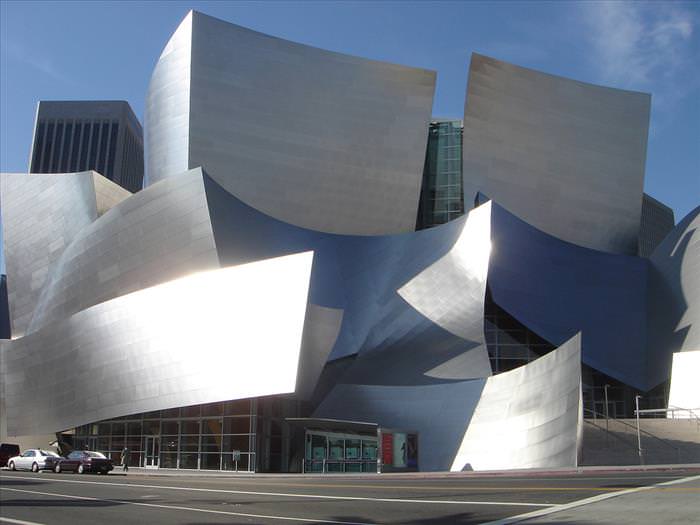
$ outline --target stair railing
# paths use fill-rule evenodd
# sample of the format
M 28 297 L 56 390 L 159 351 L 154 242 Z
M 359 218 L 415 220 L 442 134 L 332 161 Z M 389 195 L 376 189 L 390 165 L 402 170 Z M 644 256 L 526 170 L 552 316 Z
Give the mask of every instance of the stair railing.
M 620 419 L 610 418 L 618 423 L 633 429 L 636 433 L 638 431 L 645 436 L 652 438 L 675 450 L 678 463 L 681 463 L 681 449 L 668 441 L 652 433 L 642 429 L 638 429 L 637 427 Z M 590 409 L 584 407 L 584 412 L 587 412 L 596 416 L 601 416 L 605 419 L 605 415 Z M 623 440 L 620 441 L 636 449 L 637 447 L 630 444 Z M 642 455 L 640 459 L 643 461 L 643 454 L 644 450 L 642 448 Z M 597 426 L 589 420 L 587 420 L 588 423 Z M 610 433 L 607 429 L 605 433 Z M 639 410 L 640 414 L 644 411 Z
M 684 408 L 671 405 L 669 405 L 668 408 L 662 409 L 649 409 L 639 410 L 639 415 L 650 414 L 655 414 L 659 413 L 666 414 L 667 419 L 687 419 L 694 420 L 696 424 L 698 431 L 700 431 L 700 417 L 696 411 L 692 409 Z M 682 417 L 676 418 L 676 413 L 680 413 L 678 412 L 687 414 L 687 417 Z M 671 417 L 668 418 L 668 413 L 671 413 Z

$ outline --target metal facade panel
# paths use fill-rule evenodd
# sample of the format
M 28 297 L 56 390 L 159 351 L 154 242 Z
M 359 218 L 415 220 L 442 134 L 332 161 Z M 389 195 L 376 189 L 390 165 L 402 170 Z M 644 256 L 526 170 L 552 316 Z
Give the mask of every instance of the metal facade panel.
M 294 392 L 313 254 L 303 253 L 241 266 L 199 273 L 111 300 L 84 310 L 43 330 L 2 345 L 3 378 L 9 435 L 18 435 L 56 431 L 123 415 L 195 404 Z
M 561 345 L 579 331 L 583 332 L 582 357 L 584 363 L 627 384 L 648 391 L 646 366 L 646 306 L 648 271 L 648 260 L 643 258 L 605 253 L 564 242 L 533 227 L 494 202 L 492 208 L 492 245 L 488 281 L 494 302 L 521 323 L 554 345 Z
M 166 45 L 157 62 L 151 77 L 146 97 L 144 121 L 144 157 L 145 171 L 143 184 L 144 188 L 162 179 L 189 169 L 190 79 L 192 23 L 193 12 L 190 12 L 181 23 Z
M 650 257 L 650 272 L 648 292 L 648 328 L 649 382 L 653 386 L 667 379 L 671 370 L 672 353 L 700 350 L 700 207 L 696 207 L 666 236 Z
M 473 203 L 478 191 L 501 204 L 532 225 L 558 238 L 586 247 L 613 253 L 636 255 L 640 221 L 651 95 L 592 85 L 520 67 L 477 54 L 472 54 L 464 119 L 463 171 L 465 203 Z
M 186 39 L 181 25 L 156 68 L 149 93 L 147 120 L 149 183 L 181 170 L 200 165 L 227 190 L 255 208 L 281 220 L 310 229 L 334 233 L 369 235 L 413 231 L 415 224 L 435 80 L 435 72 L 374 61 L 326 51 L 268 36 L 193 11 L 182 25 L 191 23 L 191 38 Z M 174 81 L 162 71 L 172 54 L 183 56 L 191 49 L 190 81 L 182 70 Z M 181 115 L 187 105 L 171 103 L 172 96 L 181 97 L 189 91 L 189 115 Z M 189 149 L 189 159 L 184 158 L 183 140 Z M 185 68 L 186 60 L 181 60 L 177 68 Z M 166 84 L 181 93 L 171 93 Z
M 132 193 L 98 173 L 93 171 L 93 181 L 95 189 L 97 213 L 100 216 L 119 203 L 132 195 Z
M 418 462 L 420 471 L 446 471 L 452 465 L 460 443 L 484 387 L 485 379 L 431 385 L 391 386 L 351 384 L 340 384 L 334 387 L 311 417 L 320 418 L 324 417 L 376 423 L 383 427 L 418 432 Z
M 307 400 L 312 396 L 325 365 L 337 339 L 342 324 L 343 310 L 322 307 L 314 304 L 308 304 L 302 342 L 302 353 L 301 353 L 295 392 L 300 399 Z
M 481 334 L 483 344 L 483 314 L 491 241 L 490 225 L 491 221 L 491 203 L 489 202 L 470 212 L 459 238 L 448 253 L 400 288 L 398 292 L 406 301 L 424 315 L 443 328 L 465 339 L 476 340 L 475 334 Z
M 668 408 L 691 409 L 694 413 L 684 411 L 670 412 L 666 416 L 670 418 L 686 418 L 697 417 L 700 412 L 700 390 L 697 383 L 700 376 L 700 350 L 692 351 L 686 351 L 674 353 L 668 404 Z
M 219 264 L 209 216 L 201 170 L 192 170 L 169 178 L 129 197 L 112 208 L 88 227 L 83 228 L 66 249 L 57 262 L 38 302 L 29 330 L 35 331 L 51 322 L 65 318 L 98 303 L 201 270 L 216 268 Z
M 638 255 L 642 257 L 649 257 L 658 246 L 671 231 L 675 225 L 674 213 L 672 209 L 644 192 L 643 196 L 640 228 L 638 246 Z
M 310 304 L 343 311 L 342 324 L 329 359 L 334 359 L 358 353 L 362 356 L 351 370 L 353 376 L 361 376 L 364 383 L 405 385 L 431 384 L 489 375 L 490 368 L 484 346 L 483 321 L 484 281 L 471 283 L 474 292 L 468 295 L 475 303 L 465 310 L 477 317 L 468 319 L 472 329 L 467 339 L 449 332 L 418 311 L 399 295 L 398 290 L 450 251 L 461 237 L 468 217 L 428 230 L 406 234 L 379 236 L 352 236 L 329 234 L 305 229 L 285 223 L 259 212 L 231 195 L 212 179 L 204 177 L 216 244 L 222 265 L 231 265 L 297 251 L 312 250 L 316 253 L 309 295 Z M 489 253 L 482 243 L 478 246 L 461 246 L 464 257 L 470 249 L 482 258 Z M 488 215 L 476 232 L 488 243 Z M 437 303 L 444 300 L 439 289 L 433 298 Z M 487 206 L 478 213 L 489 212 Z M 392 370 L 391 378 L 387 374 L 388 369 Z
M 579 427 L 582 422 L 581 369 L 581 335 L 577 334 L 557 349 L 532 362 L 513 370 L 488 378 L 451 468 L 452 471 L 469 470 L 500 470 L 507 469 L 576 467 L 577 461 Z
M 7 276 L 8 299 L 13 337 L 21 337 L 27 329 L 43 288 L 59 258 L 75 236 L 97 217 L 95 192 L 92 171 L 63 175 L 11 174 L 3 173 L 0 178 L 0 210 L 2 217 L 4 252 Z

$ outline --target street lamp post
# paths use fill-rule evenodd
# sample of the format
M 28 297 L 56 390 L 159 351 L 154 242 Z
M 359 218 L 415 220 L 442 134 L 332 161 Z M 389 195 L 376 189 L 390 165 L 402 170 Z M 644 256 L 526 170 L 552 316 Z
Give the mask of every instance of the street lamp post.
M 640 425 L 639 414 L 639 399 L 643 396 L 637 395 L 635 396 L 636 412 L 637 433 L 638 441 L 638 451 L 640 462 L 640 464 L 643 464 L 643 453 L 641 443 Z

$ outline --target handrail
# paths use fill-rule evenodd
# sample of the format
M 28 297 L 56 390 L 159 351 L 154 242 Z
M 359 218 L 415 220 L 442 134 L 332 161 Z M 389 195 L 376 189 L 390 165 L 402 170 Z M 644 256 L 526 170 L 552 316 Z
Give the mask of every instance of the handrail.
M 669 404 L 668 408 L 672 414 L 672 418 L 675 419 L 675 411 L 685 411 L 695 419 L 698 425 L 700 429 L 700 415 L 694 411 L 696 410 L 700 410 L 700 408 L 693 409 L 687 408 L 683 408 Z
M 680 419 L 684 419 L 695 420 L 695 421 L 700 431 L 700 416 L 697 415 L 693 409 L 682 408 L 669 405 L 669 407 L 664 409 L 645 409 L 634 412 L 641 415 L 643 414 L 664 413 L 667 415 L 670 411 L 672 417 L 669 419 L 677 419 L 674 414 L 677 412 L 687 412 L 689 417 L 685 418 L 677 418 Z
M 655 435 L 647 431 L 640 428 L 639 431 L 640 433 L 653 438 L 672 448 L 676 451 L 679 462 L 680 462 L 680 455 L 681 449 L 672 444 L 666 440 Z M 629 427 L 635 430 L 635 432 L 638 430 L 636 426 L 628 423 L 620 419 L 616 419 L 610 418 L 612 420 Z M 588 408 L 584 408 L 584 411 L 597 415 L 603 416 L 604 420 L 606 416 Z M 591 423 L 588 419 L 589 424 L 595 424 Z

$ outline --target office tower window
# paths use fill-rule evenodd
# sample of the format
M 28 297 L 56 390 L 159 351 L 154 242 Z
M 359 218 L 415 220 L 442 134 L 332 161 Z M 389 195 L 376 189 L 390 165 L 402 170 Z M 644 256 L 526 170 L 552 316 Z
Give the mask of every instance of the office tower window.
M 83 101 L 49 102 L 43 101 L 39 103 L 35 134 L 29 169 L 31 173 L 61 173 L 94 170 L 130 191 L 134 192 L 141 189 L 143 178 L 143 134 L 141 126 L 127 103 L 122 101 Z

